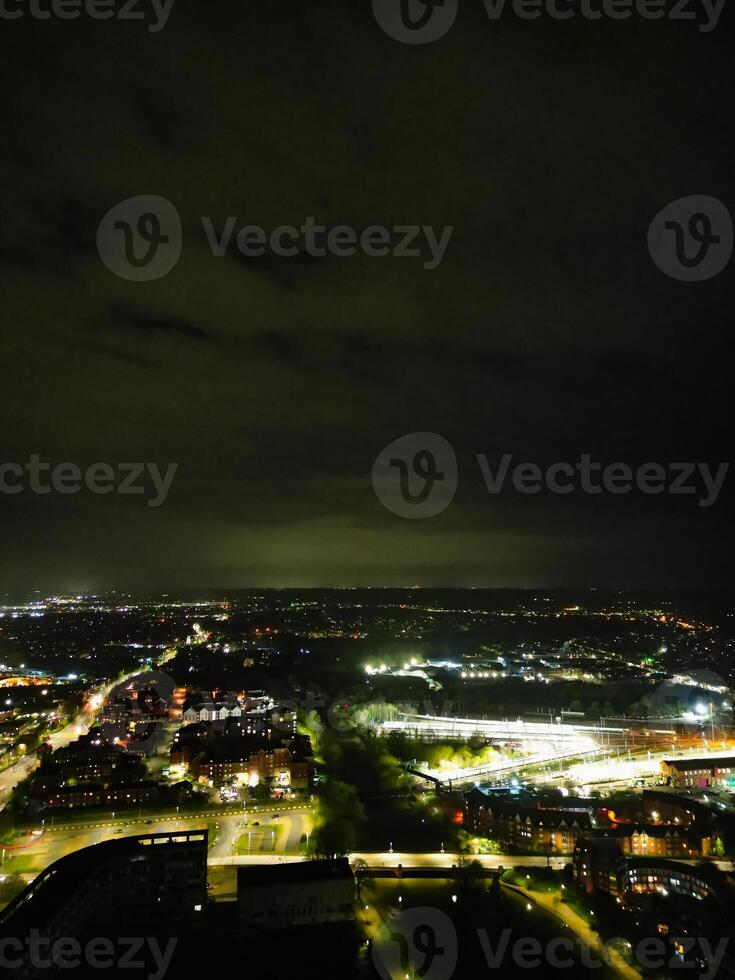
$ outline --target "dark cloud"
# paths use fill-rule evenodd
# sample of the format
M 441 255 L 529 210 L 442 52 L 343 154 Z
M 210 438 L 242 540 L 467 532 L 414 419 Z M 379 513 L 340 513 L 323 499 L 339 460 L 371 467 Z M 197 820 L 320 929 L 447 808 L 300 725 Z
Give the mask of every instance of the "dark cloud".
M 101 318 L 101 322 L 115 331 L 125 334 L 133 334 L 153 337 L 162 334 L 167 334 L 186 339 L 199 341 L 211 338 L 211 333 L 200 326 L 175 317 L 162 316 L 122 303 L 116 303 L 111 306 Z
M 706 512 L 685 500 L 486 497 L 474 454 L 506 452 L 541 463 L 592 453 L 605 460 L 728 459 L 731 442 L 729 330 L 733 297 L 732 267 L 710 282 L 688 285 L 665 278 L 646 253 L 646 228 L 663 204 L 687 193 L 708 193 L 735 207 L 728 16 L 707 36 L 688 24 L 487 22 L 481 4 L 465 5 L 450 37 L 424 49 L 402 47 L 379 32 L 367 3 L 199 4 L 178 0 L 167 28 L 152 36 L 133 23 L 6 22 L 0 66 L 7 113 L 0 173 L 5 191 L 0 229 L 0 270 L 5 276 L 3 460 L 149 460 L 180 465 L 167 505 L 149 511 L 134 498 L 0 497 L 5 583 L 10 588 L 41 586 L 318 584 L 669 585 L 725 581 L 732 521 L 731 492 Z M 205 214 L 221 232 L 229 216 L 270 229 L 312 217 L 325 226 L 417 223 L 456 228 L 446 258 L 432 273 L 410 258 L 245 258 L 232 248 L 221 260 L 209 253 L 200 220 Z M 454 506 L 432 521 L 402 521 L 380 507 L 369 480 L 374 457 L 393 439 L 413 431 L 440 431 L 457 449 L 462 478 Z M 178 268 L 161 281 L 138 284 L 116 279 L 95 256 L 96 224 L 117 201 L 138 194 L 162 194 L 177 205 L 185 232 Z

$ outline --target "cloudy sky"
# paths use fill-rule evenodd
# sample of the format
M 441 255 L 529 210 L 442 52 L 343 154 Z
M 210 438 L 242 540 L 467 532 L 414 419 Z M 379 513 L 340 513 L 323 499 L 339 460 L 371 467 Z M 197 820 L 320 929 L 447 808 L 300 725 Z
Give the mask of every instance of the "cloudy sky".
M 3 389 L 0 461 L 24 464 L 33 453 L 52 464 L 140 461 L 179 467 L 165 504 L 148 508 L 145 496 L 21 492 L 0 495 L 3 590 L 279 585 L 730 585 L 732 493 L 727 479 L 716 505 L 701 509 L 695 497 L 486 493 L 475 455 L 547 464 L 579 460 L 581 453 L 608 462 L 730 461 L 732 441 L 730 329 L 735 271 L 732 264 L 710 281 L 686 284 L 663 275 L 648 255 L 646 233 L 653 216 L 672 199 L 707 193 L 735 210 L 731 61 L 726 17 L 708 34 L 691 23 L 487 20 L 481 3 L 462 3 L 453 31 L 432 45 L 409 47 L 380 31 L 365 0 L 175 3 L 164 30 L 151 34 L 142 23 L 14 20 L 2 23 L 3 197 L 0 230 Z M 221 230 L 229 216 L 269 229 L 314 217 L 325 226 L 453 225 L 455 230 L 441 265 L 431 272 L 412 257 L 212 256 L 202 229 L 202 215 Z M 442 434 L 456 451 L 460 481 L 452 505 L 430 520 L 406 520 L 385 509 L 372 489 L 372 463 L 388 442 L 415 431 Z M 162 195 L 176 206 L 184 228 L 182 257 L 171 273 L 150 283 L 115 277 L 97 255 L 96 227 L 116 202 L 141 194 Z

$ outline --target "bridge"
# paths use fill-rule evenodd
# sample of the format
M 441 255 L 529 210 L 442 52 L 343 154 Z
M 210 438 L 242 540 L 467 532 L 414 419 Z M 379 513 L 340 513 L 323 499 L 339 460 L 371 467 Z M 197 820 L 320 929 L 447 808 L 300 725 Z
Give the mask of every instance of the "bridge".
M 457 867 L 454 863 L 452 866 L 442 868 L 421 866 L 415 867 L 399 865 L 393 868 L 383 866 L 363 867 L 355 869 L 355 878 L 397 879 L 401 880 L 410 878 L 415 879 L 452 879 Z M 476 866 L 473 871 L 474 875 L 479 878 L 489 879 L 501 877 L 507 868 L 501 865 L 493 868 L 481 866 Z M 538 855 L 537 861 L 540 867 L 544 859 L 542 855 Z M 510 858 L 511 866 L 515 858 Z
M 429 740 L 442 738 L 464 741 L 474 738 L 480 738 L 487 742 L 505 745 L 511 743 L 536 745 L 536 751 L 517 758 L 504 757 L 475 766 L 450 769 L 428 769 L 424 771 L 414 768 L 406 769 L 412 774 L 433 783 L 439 788 L 468 784 L 517 772 L 524 767 L 557 763 L 565 760 L 584 759 L 600 751 L 599 738 L 600 734 L 620 736 L 626 732 L 625 728 L 596 725 L 564 724 L 560 722 L 537 722 L 473 719 L 425 715 L 405 715 L 398 719 L 381 723 L 379 727 L 381 734 L 399 732 L 409 737 Z
M 556 742 L 570 739 L 578 742 L 582 739 L 587 739 L 589 749 L 596 745 L 593 735 L 623 735 L 627 729 L 616 727 L 554 723 L 499 720 L 466 719 L 441 716 L 419 715 L 411 716 L 407 715 L 400 719 L 382 722 L 379 727 L 381 734 L 399 732 L 410 737 L 464 739 L 480 737 L 488 741 L 533 741 Z
M 430 781 L 441 787 L 451 788 L 455 784 L 460 785 L 474 783 L 488 778 L 517 772 L 527 766 L 548 764 L 565 760 L 580 759 L 595 755 L 599 751 L 597 747 L 558 752 L 552 745 L 551 751 L 512 759 L 504 758 L 500 761 L 470 767 L 422 771 L 412 768 L 407 770 L 412 774 Z

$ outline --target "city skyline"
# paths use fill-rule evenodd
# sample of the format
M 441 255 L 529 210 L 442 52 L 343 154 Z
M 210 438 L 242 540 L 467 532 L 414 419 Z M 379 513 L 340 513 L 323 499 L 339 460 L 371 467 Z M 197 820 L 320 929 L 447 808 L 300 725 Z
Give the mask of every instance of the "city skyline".
M 491 973 L 587 980 L 717 980 L 735 977 L 735 630 L 731 316 L 735 294 L 735 159 L 732 51 L 725 0 L 208 0 L 0 0 L 0 81 L 3 91 L 0 364 L 0 975 L 31 980 L 133 969 L 150 980 L 247 974 L 255 980 L 473 980 Z

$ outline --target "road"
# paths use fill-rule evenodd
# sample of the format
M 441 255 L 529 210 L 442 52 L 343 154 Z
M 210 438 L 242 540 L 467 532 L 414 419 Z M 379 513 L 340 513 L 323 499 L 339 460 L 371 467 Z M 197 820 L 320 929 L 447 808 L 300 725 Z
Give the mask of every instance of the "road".
M 114 687 L 128 679 L 138 675 L 142 672 L 138 670 L 130 673 L 120 680 L 111 681 L 92 693 L 81 712 L 65 727 L 52 735 L 48 739 L 54 750 L 64 747 L 87 732 L 95 721 L 104 703 L 105 698 Z M 12 791 L 18 783 L 27 776 L 29 771 L 35 768 L 37 764 L 36 754 L 28 754 L 20 759 L 12 766 L 0 773 L 0 810 L 4 809 Z
M 269 855 L 298 852 L 300 848 L 302 835 L 308 833 L 311 827 L 311 808 L 295 806 L 291 808 L 283 807 L 268 812 L 256 811 L 251 814 L 251 819 L 246 823 L 240 815 L 237 819 L 229 818 L 221 820 L 216 844 L 210 850 L 209 863 L 213 865 L 247 863 L 249 858 L 255 856 L 264 856 L 267 860 Z M 249 839 L 250 854 L 242 856 L 234 854 L 236 843 L 240 837 L 247 834 Z M 280 833 L 276 832 L 276 825 L 282 825 L 284 830 Z M 258 817 L 256 828 L 254 817 Z
M 307 804 L 280 803 L 227 812 L 215 809 L 204 809 L 194 814 L 178 815 L 168 814 L 118 817 L 114 820 L 104 816 L 85 822 L 64 823 L 64 814 L 57 815 L 53 826 L 46 823 L 43 834 L 34 841 L 30 838 L 20 837 L 17 843 L 29 845 L 16 848 L 2 848 L 2 874 L 19 873 L 32 877 L 50 864 L 69 853 L 120 836 L 170 832 L 208 828 L 210 835 L 210 864 L 232 863 L 235 846 L 241 835 L 251 827 L 252 857 L 263 855 L 269 862 L 284 851 L 298 851 L 301 835 L 311 828 L 312 807 Z M 274 833 L 274 824 L 283 824 L 284 833 Z
M 382 868 L 397 869 L 399 865 L 405 868 L 443 868 L 450 871 L 462 855 L 446 853 L 427 854 L 399 853 L 392 854 L 356 852 L 349 855 L 350 863 L 362 858 L 370 868 Z M 477 855 L 475 859 L 488 869 L 509 868 L 517 866 L 545 866 L 546 856 Z M 213 865 L 224 864 L 230 865 L 265 864 L 272 860 L 266 855 L 235 855 L 223 859 L 211 858 L 209 863 Z M 560 870 L 571 861 L 571 857 L 563 857 L 551 858 L 550 865 L 556 870 Z M 305 860 L 300 856 L 289 855 L 281 857 L 277 860 L 296 861 Z
M 24 865 L 32 865 L 38 872 L 65 854 L 116 836 L 114 830 L 121 827 L 128 835 L 200 829 L 208 824 L 217 824 L 213 831 L 217 842 L 210 848 L 209 865 L 230 865 L 266 864 L 275 861 L 301 861 L 306 857 L 294 854 L 309 815 L 308 807 L 295 808 L 294 812 L 285 815 L 283 806 L 277 810 L 260 811 L 249 815 L 258 817 L 263 829 L 261 840 L 265 847 L 256 847 L 255 829 L 253 839 L 253 854 L 233 855 L 235 843 L 246 829 L 241 813 L 223 815 L 215 811 L 209 815 L 159 819 L 152 825 L 145 820 L 109 821 L 97 825 L 61 828 L 48 831 L 36 842 L 17 852 L 5 851 L 5 873 L 12 872 L 13 860 L 20 859 Z M 452 869 L 461 855 L 450 853 L 412 853 L 408 852 L 380 853 L 355 852 L 349 855 L 350 862 L 362 859 L 368 867 L 386 869 L 415 868 Z M 546 865 L 546 857 L 541 855 L 477 855 L 470 857 L 489 870 L 514 867 L 541 867 Z M 275 850 L 268 846 L 270 836 L 267 821 L 271 822 L 277 813 L 277 822 L 290 824 L 287 833 L 280 836 L 279 845 Z M 555 870 L 562 870 L 571 860 L 571 856 L 550 857 L 549 865 Z M 721 870 L 730 872 L 732 866 L 727 861 L 711 862 Z M 697 865 L 699 860 L 687 860 L 679 863 Z
M 624 980 L 641 980 L 642 974 L 627 962 L 616 949 L 603 943 L 599 933 L 594 930 L 568 905 L 559 900 L 559 893 L 551 894 L 537 892 L 518 885 L 503 882 L 503 887 L 522 895 L 527 900 L 546 912 L 572 931 L 584 945 L 610 966 Z
M 35 754 L 28 754 L 20 759 L 12 766 L 0 773 L 0 811 L 4 808 L 12 791 L 18 783 L 27 776 L 29 771 L 35 768 L 37 763 L 37 758 Z M 99 706 L 89 711 L 86 706 L 75 719 L 62 729 L 51 736 L 49 741 L 53 748 L 57 749 L 67 745 L 89 730 L 95 719 L 101 703 L 101 699 Z
M 361 857 L 369 867 L 397 868 L 399 864 L 405 867 L 417 867 L 450 868 L 463 856 L 477 861 L 484 867 L 488 869 L 519 867 L 546 867 L 546 855 L 462 855 L 446 853 L 431 853 L 419 854 L 405 853 L 354 853 L 349 856 L 351 862 Z M 550 857 L 549 867 L 560 870 L 571 862 L 571 855 Z M 711 863 L 721 870 L 731 873 L 733 867 L 729 861 L 715 861 Z M 680 863 L 694 866 L 701 863 L 701 859 L 677 861 Z
M 600 936 L 572 909 L 560 900 L 560 892 L 553 895 L 531 891 L 518 885 L 503 882 L 503 887 L 521 897 L 525 903 L 533 903 L 542 912 L 576 935 L 577 939 L 609 966 L 622 980 L 641 980 L 641 974 L 633 967 L 629 965 L 617 950 L 604 944 Z M 402 980 L 409 976 L 402 955 L 395 955 L 395 935 L 390 923 L 399 910 L 385 907 L 376 897 L 369 902 L 363 901 L 356 909 L 357 920 L 366 938 L 373 947 L 372 953 L 382 965 L 381 975 L 390 976 L 391 980 Z M 384 949 L 388 957 L 381 956 L 381 946 L 384 942 Z

